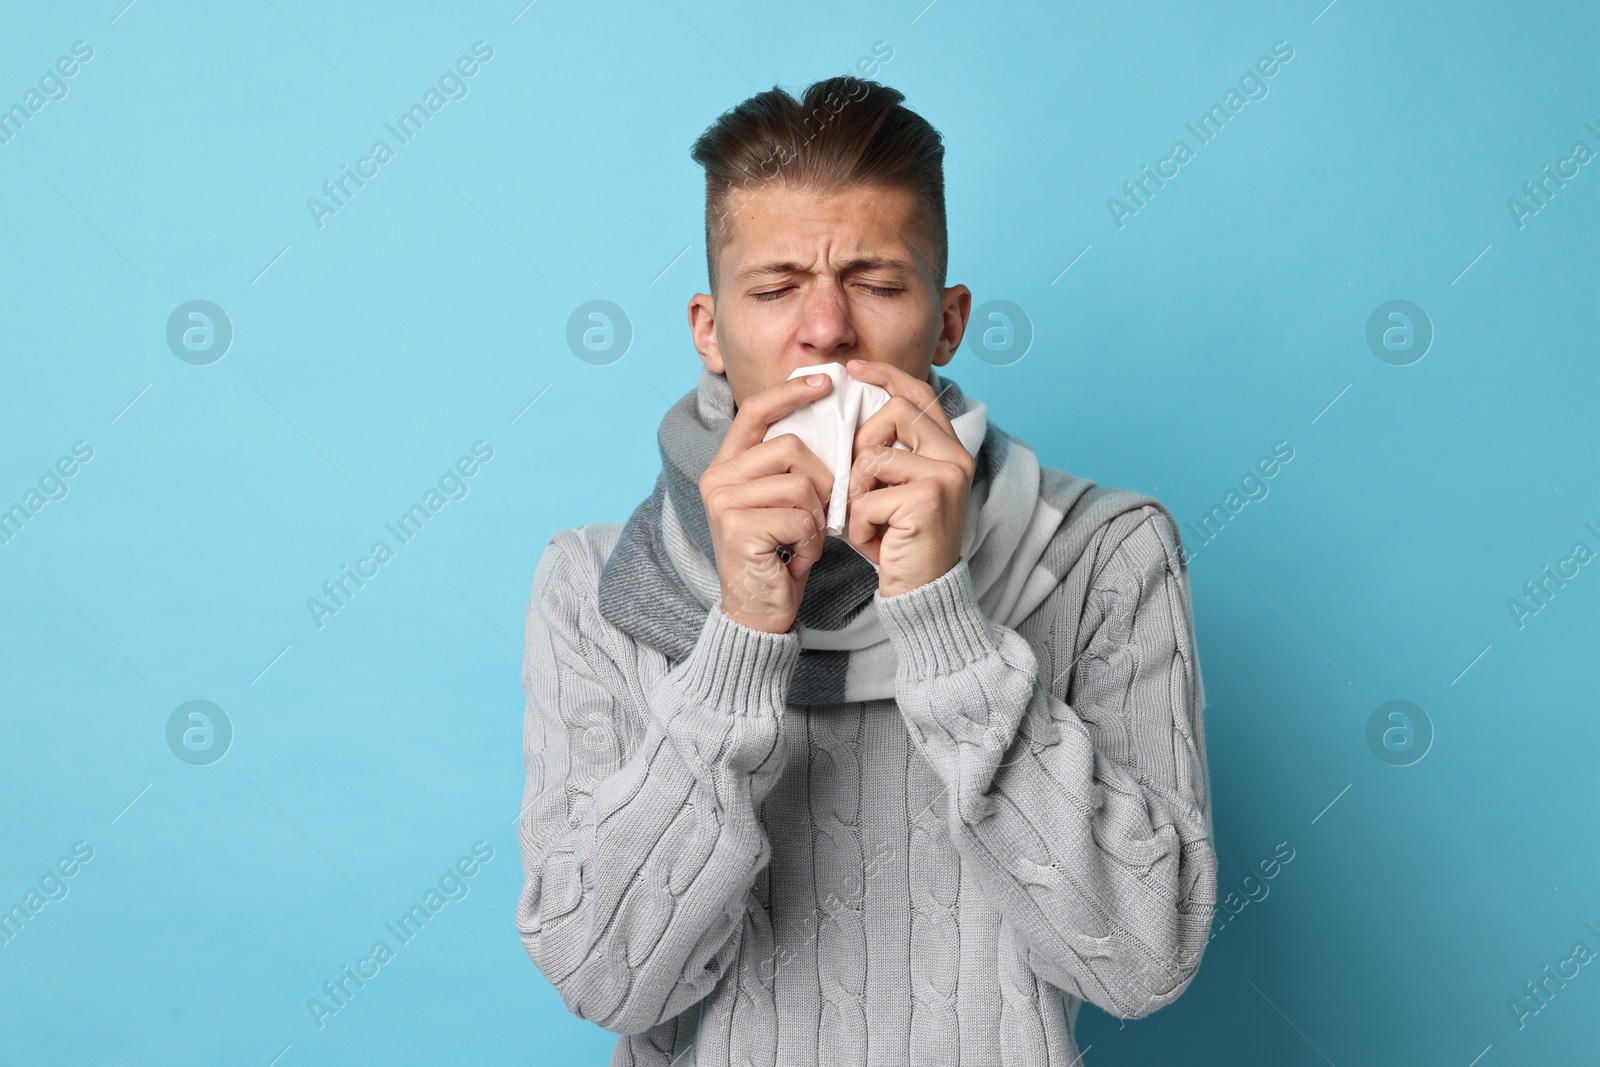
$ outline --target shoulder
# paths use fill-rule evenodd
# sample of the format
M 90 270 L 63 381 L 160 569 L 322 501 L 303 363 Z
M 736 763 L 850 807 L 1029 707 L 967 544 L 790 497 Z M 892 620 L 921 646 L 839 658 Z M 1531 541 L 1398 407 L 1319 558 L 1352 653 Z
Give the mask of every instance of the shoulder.
M 1078 640 L 1084 643 L 1078 651 L 1087 670 L 1094 670 L 1117 655 L 1119 649 L 1137 649 L 1153 663 L 1167 656 L 1194 672 L 1194 627 L 1188 578 L 1179 537 L 1164 507 L 1146 503 L 1116 515 L 1097 535 L 1100 544 L 1089 577 L 1079 622 Z
M 561 571 L 564 577 L 593 576 L 597 587 L 599 575 L 619 539 L 624 523 L 617 522 L 589 523 L 553 532 L 541 552 L 537 567 L 547 567 Z
M 655 669 L 645 670 L 645 661 L 655 664 L 660 655 L 639 645 L 602 615 L 599 604 L 599 574 L 619 541 L 623 522 L 589 523 L 553 532 L 544 546 L 535 569 L 525 616 L 523 673 L 525 686 L 534 686 L 540 676 L 577 671 L 598 682 L 614 695 L 636 700 L 640 679 L 652 676 Z
M 619 538 L 624 524 L 620 521 L 586 524 L 553 532 L 541 551 L 534 570 L 528 608 L 529 622 L 536 618 L 564 624 L 571 629 L 592 617 L 598 600 L 600 574 Z
M 1163 506 L 1145 503 L 1120 512 L 1102 525 L 1094 536 L 1092 565 L 1089 577 L 1090 585 L 1097 588 L 1121 585 L 1130 575 L 1139 576 L 1140 584 L 1148 584 L 1150 579 L 1170 575 L 1181 579 L 1186 573 L 1185 559 L 1180 537 L 1169 514 Z
M 1176 520 L 1163 501 L 1148 494 L 1120 486 L 1094 483 L 1059 468 L 1040 466 L 1040 492 L 1044 498 L 1073 501 L 1064 520 L 1065 544 L 1072 558 L 1060 579 L 1070 585 L 1100 587 L 1116 582 L 1118 574 L 1156 572 L 1166 569 L 1179 578 L 1186 576 L 1187 558 Z
M 1083 525 L 1064 539 L 1068 560 L 1062 563 L 1046 611 L 1057 616 L 1071 616 L 1081 634 L 1112 618 L 1154 606 L 1152 602 L 1165 602 L 1169 609 L 1187 610 L 1187 559 L 1176 521 L 1162 500 L 1132 489 L 1102 484 L 1083 487 L 1084 479 L 1056 468 L 1040 467 L 1042 494 L 1074 501 L 1064 522 Z M 1170 585 L 1171 594 L 1157 595 Z

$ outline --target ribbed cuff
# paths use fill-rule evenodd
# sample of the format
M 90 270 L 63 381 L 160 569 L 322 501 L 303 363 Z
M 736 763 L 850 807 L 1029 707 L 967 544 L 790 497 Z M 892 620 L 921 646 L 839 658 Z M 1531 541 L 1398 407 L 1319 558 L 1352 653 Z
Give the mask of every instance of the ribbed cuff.
M 898 655 L 897 673 L 927 680 L 957 671 L 997 651 L 991 625 L 978 603 L 965 556 L 945 574 L 917 588 L 886 598 L 876 593 L 874 603 L 880 619 Z
M 743 624 L 726 615 L 719 604 L 713 604 L 695 646 L 682 664 L 681 691 L 694 702 L 736 715 L 777 714 L 786 702 L 788 686 L 801 651 L 798 632 L 770 633 Z

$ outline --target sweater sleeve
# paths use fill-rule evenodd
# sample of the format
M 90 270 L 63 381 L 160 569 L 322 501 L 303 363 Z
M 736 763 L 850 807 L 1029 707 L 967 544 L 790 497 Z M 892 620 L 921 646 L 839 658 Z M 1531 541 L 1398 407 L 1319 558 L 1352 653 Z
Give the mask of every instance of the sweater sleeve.
M 1047 665 L 1019 631 L 988 620 L 977 603 L 966 559 L 933 582 L 876 603 L 897 652 L 896 698 L 913 740 L 943 781 L 947 826 L 954 842 L 1028 951 L 1029 965 L 1043 980 L 1122 1018 L 1145 1016 L 1176 999 L 1193 979 L 1209 935 L 1216 879 L 1201 712 L 1204 701 L 1195 653 L 1186 574 L 1165 517 L 1148 506 L 1113 525 L 1128 533 L 1114 539 L 1103 533 L 1084 558 L 1096 561 L 1087 580 L 1074 571 L 1021 626 L 1038 637 Z
M 596 568 L 579 564 L 580 549 L 562 547 L 563 531 L 546 548 L 536 568 L 526 619 L 524 660 L 526 785 L 519 831 L 525 878 L 515 918 L 530 957 L 575 1014 L 619 1034 L 639 1033 L 684 1011 L 708 995 L 735 958 L 756 901 L 752 885 L 771 854 L 756 809 L 781 776 L 781 723 L 787 688 L 800 651 L 798 633 L 772 634 L 742 625 L 713 606 L 690 654 L 645 691 L 618 664 L 636 661 L 637 648 L 598 613 Z

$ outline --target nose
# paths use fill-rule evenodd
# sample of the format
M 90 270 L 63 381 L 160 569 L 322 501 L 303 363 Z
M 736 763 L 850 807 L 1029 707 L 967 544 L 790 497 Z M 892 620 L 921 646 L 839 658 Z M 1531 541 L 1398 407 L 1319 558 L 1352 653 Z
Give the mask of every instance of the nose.
M 824 360 L 852 350 L 857 340 L 844 292 L 838 284 L 830 280 L 811 286 L 804 295 L 797 340 L 814 355 Z

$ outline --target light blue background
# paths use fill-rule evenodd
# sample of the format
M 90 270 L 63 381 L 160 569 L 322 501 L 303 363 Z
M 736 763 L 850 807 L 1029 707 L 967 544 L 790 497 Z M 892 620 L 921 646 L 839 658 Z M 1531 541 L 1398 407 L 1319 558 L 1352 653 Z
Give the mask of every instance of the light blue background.
M 756 90 L 847 72 L 881 40 L 894 50 L 880 75 L 946 135 L 951 279 L 1024 308 L 1036 335 L 1026 359 L 994 367 L 966 346 L 946 370 L 1054 467 L 1157 494 L 1183 522 L 1200 519 L 1279 440 L 1295 455 L 1210 544 L 1189 543 L 1223 894 L 1286 841 L 1296 857 L 1212 940 L 1193 988 L 1173 1006 L 1129 1025 L 1087 1006 L 1080 1022 L 1087 1064 L 1562 1064 L 1591 1062 L 1600 1032 L 1600 965 L 1586 966 L 1520 1030 L 1507 1002 L 1600 925 L 1595 753 L 1600 564 L 1590 563 L 1519 629 L 1506 602 L 1581 539 L 1600 551 L 1595 316 L 1600 164 L 1590 164 L 1520 229 L 1505 202 L 1600 125 L 1596 10 L 1578 2 L 1116 4 L 829 3 L 773 15 L 713 2 L 334 5 L 278 0 L 228 6 L 113 0 L 0 14 L 0 105 L 16 102 L 80 39 L 95 55 L 0 151 L 1 506 L 10 506 L 80 439 L 95 455 L 0 553 L 1 906 L 16 902 L 78 840 L 95 856 L 0 954 L 0 1064 L 605 1063 L 615 1038 L 568 1013 L 517 942 L 521 619 L 535 562 L 553 529 L 624 518 L 654 482 L 658 419 L 698 374 L 683 308 L 705 284 L 701 176 L 687 148 L 715 116 Z M 321 630 L 305 604 L 480 439 L 494 459 Z M 1280 40 L 1295 53 L 1254 100 L 1121 230 L 1105 204 Z M 305 205 L 479 39 L 494 58 L 321 229 Z M 305 1006 L 478 840 L 494 857 L 322 1030 Z M 1366 346 L 1367 317 L 1391 298 L 1420 304 L 1437 333 L 1423 360 L 1393 367 Z M 1437 734 L 1420 763 L 1391 767 L 1365 741 L 1372 710 L 1392 698 L 1417 702 Z M 595 367 L 567 349 L 567 317 L 592 298 L 624 307 L 636 334 L 625 358 Z M 194 367 L 166 347 L 168 315 L 193 298 L 224 307 L 236 335 L 221 361 Z M 167 748 L 167 718 L 193 698 L 225 708 L 236 734 L 219 763 L 191 767 Z

